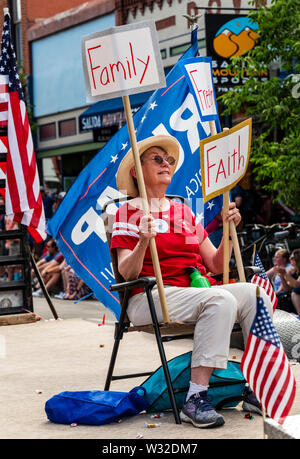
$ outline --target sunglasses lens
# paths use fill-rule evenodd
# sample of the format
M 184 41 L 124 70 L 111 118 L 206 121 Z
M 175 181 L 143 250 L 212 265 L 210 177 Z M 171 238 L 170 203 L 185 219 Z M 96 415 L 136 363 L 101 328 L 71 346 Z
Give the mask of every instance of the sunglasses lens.
M 168 161 L 169 165 L 174 165 L 176 160 L 175 159 L 174 157 L 170 156 L 167 158 L 167 163 Z
M 153 159 L 157 164 L 162 165 L 164 161 L 164 159 L 162 156 L 158 155 L 155 155 Z M 174 157 L 170 156 L 168 156 L 165 160 L 167 161 L 169 165 L 174 165 L 176 161 Z
M 163 163 L 163 159 L 160 155 L 156 155 L 154 158 L 155 162 L 160 165 Z

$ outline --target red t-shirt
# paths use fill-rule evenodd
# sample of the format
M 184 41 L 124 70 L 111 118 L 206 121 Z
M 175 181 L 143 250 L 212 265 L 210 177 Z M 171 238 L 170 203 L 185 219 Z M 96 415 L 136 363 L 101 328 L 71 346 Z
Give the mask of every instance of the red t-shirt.
M 187 266 L 197 267 L 201 274 L 206 276 L 206 270 L 202 263 L 202 259 L 200 255 L 200 245 L 207 236 L 207 233 L 191 211 L 188 206 L 178 202 L 170 201 L 170 210 L 156 213 L 152 212 L 152 215 L 155 221 L 157 234 L 155 239 L 160 266 L 164 285 L 169 285 L 182 287 L 186 287 L 190 286 L 190 276 L 184 271 Z M 143 211 L 134 207 L 128 202 L 117 211 L 113 228 L 111 243 L 111 250 L 120 247 L 133 250 L 139 239 L 139 226 L 140 220 L 143 215 Z M 150 248 L 148 247 L 145 254 L 143 266 L 141 271 L 138 277 L 149 276 L 155 276 L 152 261 Z M 208 278 L 211 284 L 215 283 L 214 279 Z M 137 289 L 133 293 L 137 293 L 143 290 Z

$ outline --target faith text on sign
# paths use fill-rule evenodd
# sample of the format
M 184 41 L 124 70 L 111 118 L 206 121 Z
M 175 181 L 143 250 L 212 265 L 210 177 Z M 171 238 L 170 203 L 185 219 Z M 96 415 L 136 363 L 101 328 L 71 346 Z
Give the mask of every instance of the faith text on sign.
M 155 25 L 153 21 L 143 21 L 133 24 L 112 28 L 83 37 L 82 42 L 82 56 L 86 87 L 87 101 L 92 102 L 151 90 L 166 86 Z
M 196 57 L 194 58 L 186 59 L 181 62 L 182 67 L 185 73 L 192 93 L 196 101 L 201 119 L 203 121 L 210 121 L 218 119 L 218 113 L 213 82 L 212 71 L 212 59 L 209 57 Z
M 237 125 L 229 130 L 220 133 L 212 137 L 205 139 L 200 142 L 201 169 L 203 198 L 205 202 L 233 188 L 245 174 L 247 169 L 250 154 L 252 127 L 252 119 L 250 118 Z

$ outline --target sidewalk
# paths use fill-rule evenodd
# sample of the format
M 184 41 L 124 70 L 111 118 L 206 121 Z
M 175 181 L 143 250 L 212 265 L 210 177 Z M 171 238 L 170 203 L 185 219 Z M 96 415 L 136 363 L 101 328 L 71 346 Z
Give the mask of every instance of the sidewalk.
M 68 390 L 103 390 L 113 342 L 114 330 L 114 316 L 97 301 L 84 301 L 75 305 L 68 301 L 52 300 L 61 320 L 50 320 L 52 315 L 46 300 L 34 298 L 34 310 L 44 319 L 34 323 L 5 326 L 0 327 L 0 364 L 1 378 L 0 413 L 0 439 L 136 439 L 138 434 L 142 434 L 144 439 L 237 439 L 261 439 L 263 435 L 263 418 L 256 414 L 252 420 L 246 419 L 240 405 L 236 408 L 221 411 L 226 422 L 223 427 L 216 429 L 196 429 L 189 424 L 175 425 L 173 413 L 167 413 L 160 419 L 161 427 L 150 429 L 145 426 L 145 422 L 153 422 L 148 414 L 143 413 L 117 423 L 100 426 L 76 426 L 55 424 L 48 421 L 44 410 L 45 402 L 55 394 Z M 153 336 L 142 333 L 128 333 L 122 340 L 116 366 L 116 374 L 156 369 L 160 364 L 158 352 Z M 192 341 L 187 339 L 166 343 L 166 350 L 168 359 L 192 349 Z M 143 382 L 144 378 L 113 381 L 110 390 L 127 391 Z M 300 414 L 300 396 L 297 394 L 290 415 Z M 292 366 L 298 386 L 300 388 L 300 365 Z M 231 348 L 229 358 L 235 357 L 240 360 L 241 351 Z M 104 312 L 106 316 L 105 326 L 98 326 L 102 321 Z

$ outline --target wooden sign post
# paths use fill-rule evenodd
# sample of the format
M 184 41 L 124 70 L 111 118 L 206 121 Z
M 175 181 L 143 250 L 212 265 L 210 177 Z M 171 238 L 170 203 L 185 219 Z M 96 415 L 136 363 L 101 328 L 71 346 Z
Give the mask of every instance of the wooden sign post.
M 224 244 L 223 263 L 224 267 L 226 267 L 224 271 L 223 272 L 223 282 L 224 284 L 229 283 L 229 263 L 230 259 L 229 254 L 229 244 L 230 226 L 229 222 L 227 222 L 225 217 L 228 213 L 229 209 L 230 198 L 229 197 L 229 192 L 227 189 L 223 194 L 223 232 Z M 228 130 L 229 129 L 224 127 L 223 132 Z M 233 222 L 231 222 L 233 225 L 235 229 L 235 227 Z M 236 251 L 235 248 L 234 251 Z M 244 271 L 243 274 L 244 276 Z M 240 279 L 241 281 L 241 276 Z
M 109 99 L 122 96 L 124 108 L 134 160 L 139 191 L 142 199 L 143 211 L 146 216 L 150 213 L 135 132 L 129 96 L 131 94 L 152 90 L 166 86 L 165 79 L 155 25 L 153 21 L 145 21 L 124 26 L 116 27 L 87 36 L 82 38 L 82 56 L 86 87 L 87 101 L 92 102 L 98 100 Z M 160 266 L 154 237 L 150 239 L 150 248 L 154 270 L 156 278 L 164 322 L 170 322 L 163 284 Z
M 204 202 L 223 193 L 223 215 L 228 212 L 229 202 L 229 190 L 233 188 L 240 180 L 245 175 L 249 161 L 250 153 L 252 125 L 252 120 L 248 119 L 232 128 L 201 141 L 200 146 L 202 186 Z M 229 231 L 232 238 L 237 267 L 240 280 L 244 282 L 245 277 L 241 255 L 234 222 L 231 222 L 223 228 L 224 233 L 224 244 L 226 243 L 225 238 L 229 241 Z M 228 252 L 228 267 L 229 265 L 229 246 L 223 249 Z
M 137 176 L 138 188 L 142 199 L 143 211 L 145 215 L 149 215 L 150 213 L 147 196 L 142 170 L 140 158 L 135 133 L 133 120 L 128 96 L 123 96 L 123 101 L 125 112 L 129 133 L 130 140 L 132 148 Z M 165 324 L 170 322 L 167 303 L 166 301 L 159 260 L 156 247 L 155 238 L 151 238 L 149 243 L 154 271 L 157 283 L 158 290 L 162 309 L 163 317 Z
M 226 216 L 229 210 L 229 192 L 225 191 L 223 194 L 223 224 L 222 222 L 223 230 L 223 284 L 229 283 L 229 245 L 229 224 L 226 220 L 225 216 Z M 211 136 L 217 135 L 216 124 L 215 126 L 215 121 L 209 121 Z

